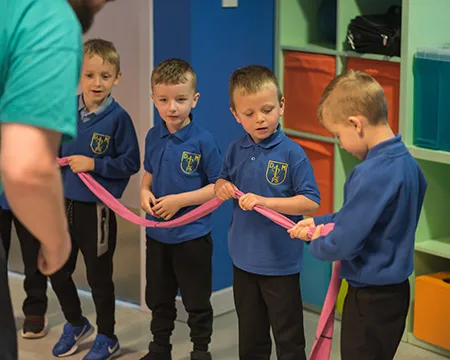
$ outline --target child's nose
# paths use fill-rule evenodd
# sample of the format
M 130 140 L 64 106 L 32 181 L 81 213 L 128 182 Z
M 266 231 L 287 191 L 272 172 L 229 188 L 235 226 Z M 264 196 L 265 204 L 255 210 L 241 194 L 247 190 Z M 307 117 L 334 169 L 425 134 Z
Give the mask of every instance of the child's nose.
M 170 102 L 170 110 L 175 111 L 176 109 L 176 105 L 175 101 L 171 101 L 173 102 Z

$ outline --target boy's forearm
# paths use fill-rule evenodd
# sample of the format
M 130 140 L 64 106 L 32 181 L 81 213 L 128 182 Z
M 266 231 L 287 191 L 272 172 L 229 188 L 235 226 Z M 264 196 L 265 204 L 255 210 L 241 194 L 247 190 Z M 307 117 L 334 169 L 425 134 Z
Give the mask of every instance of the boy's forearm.
M 143 176 L 141 182 L 141 190 L 151 190 L 152 182 L 152 174 L 146 171 Z
M 189 206 L 200 205 L 214 198 L 215 196 L 214 188 L 214 184 L 210 184 L 204 187 L 197 190 L 192 191 L 179 194 L 181 206 L 181 208 Z
M 319 204 L 313 201 L 302 195 L 297 195 L 297 196 L 286 198 L 265 198 L 265 202 L 264 206 L 277 212 L 289 215 L 302 215 L 309 214 L 315 212 L 319 208 Z

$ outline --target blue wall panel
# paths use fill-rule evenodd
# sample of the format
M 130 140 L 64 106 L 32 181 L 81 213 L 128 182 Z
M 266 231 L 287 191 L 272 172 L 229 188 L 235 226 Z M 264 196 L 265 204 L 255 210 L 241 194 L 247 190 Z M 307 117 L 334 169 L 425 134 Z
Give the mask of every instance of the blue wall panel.
M 215 137 L 224 153 L 231 141 L 244 133 L 241 126 L 234 119 L 229 110 L 228 80 L 232 72 L 239 67 L 252 64 L 263 64 L 273 69 L 274 47 L 274 0 L 239 0 L 238 8 L 222 8 L 220 0 L 154 0 L 154 60 L 155 66 L 164 59 L 171 57 L 179 57 L 190 62 L 197 74 L 198 91 L 201 95 L 197 108 L 193 112 L 195 121 L 210 131 Z M 213 224 L 214 253 L 213 260 L 213 291 L 232 286 L 232 265 L 227 246 L 227 234 L 230 217 L 231 203 L 226 203 L 213 214 Z M 155 111 L 155 122 L 161 121 Z

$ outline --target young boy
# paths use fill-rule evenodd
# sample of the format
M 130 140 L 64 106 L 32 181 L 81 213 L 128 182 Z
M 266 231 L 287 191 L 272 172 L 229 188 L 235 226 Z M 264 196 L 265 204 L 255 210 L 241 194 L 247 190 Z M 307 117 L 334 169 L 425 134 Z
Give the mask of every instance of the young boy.
M 40 245 L 39 241 L 25 228 L 10 209 L 10 208 L 4 192 L 0 196 L 0 236 L 5 250 L 6 258 L 8 257 L 11 241 L 11 237 L 12 223 L 14 223 L 21 250 L 24 267 L 24 288 L 26 295 L 22 308 L 25 317 L 21 334 L 24 339 L 37 339 L 45 336 L 47 332 L 47 321 L 46 314 L 48 302 L 46 293 L 47 289 L 47 277 L 40 272 L 37 264 Z
M 141 190 L 141 205 L 150 220 L 163 221 L 181 216 L 214 197 L 214 184 L 220 174 L 221 154 L 219 148 L 212 135 L 194 121 L 191 110 L 196 107 L 200 95 L 196 90 L 196 74 L 188 63 L 179 59 L 168 59 L 159 64 L 154 70 L 151 77 L 152 91 L 152 98 L 163 122 L 149 131 L 146 138 L 144 166 L 145 170 Z M 209 215 L 181 227 L 164 229 L 160 228 L 147 228 L 147 246 L 146 265 L 147 273 L 146 302 L 152 312 L 151 331 L 154 339 L 149 345 L 149 352 L 141 360 L 171 360 L 170 338 L 173 330 L 176 317 L 175 299 L 179 288 L 182 296 L 183 303 L 189 316 L 188 322 L 193 349 L 191 356 L 191 360 L 207 360 L 212 358 L 208 348 L 212 336 L 213 311 L 210 301 L 212 289 L 212 256 L 211 219 Z
M 117 198 L 121 197 L 132 175 L 138 172 L 140 165 L 140 157 L 136 133 L 130 116 L 112 97 L 111 93 L 114 86 L 118 85 L 121 77 L 119 54 L 111 42 L 99 39 L 95 39 L 85 42 L 82 75 L 80 82 L 82 93 L 79 97 L 79 105 L 78 136 L 75 141 L 61 147 L 61 156 L 68 157 L 70 167 L 63 167 L 62 171 L 67 213 L 72 243 L 72 252 L 67 264 L 51 277 L 51 282 L 67 321 L 62 336 L 53 349 L 53 355 L 60 357 L 71 355 L 77 350 L 79 344 L 95 330 L 82 314 L 79 297 L 72 276 L 75 269 L 78 251 L 83 254 L 88 279 L 96 309 L 98 333 L 90 352 L 83 358 L 87 360 L 109 359 L 118 355 L 120 350 L 119 342 L 114 332 L 115 318 L 115 300 L 113 279 L 113 256 L 116 244 L 117 226 L 115 214 L 103 204 L 80 180 L 77 173 L 88 172 L 104 187 Z
M 319 259 L 329 261 L 341 260 L 341 277 L 348 281 L 349 289 L 344 304 L 341 335 L 341 356 L 343 360 L 365 359 L 392 360 L 395 354 L 403 333 L 410 300 L 410 289 L 408 279 L 413 270 L 413 262 L 415 233 L 427 185 L 420 168 L 403 143 L 400 135 L 394 135 L 387 122 L 388 109 L 384 91 L 375 79 L 365 73 L 350 71 L 335 78 L 326 88 L 319 105 L 318 116 L 324 127 L 339 139 L 341 147 L 363 161 L 348 176 L 344 189 L 344 204 L 340 211 L 331 215 L 320 216 L 301 221 L 289 232 L 291 236 L 305 239 L 309 226 L 318 226 L 309 247 L 313 255 Z M 321 224 L 335 222 L 334 230 L 327 236 L 319 237 Z
M 244 360 L 269 359 L 272 345 L 270 334 L 270 327 L 273 331 L 279 360 L 306 360 L 302 302 L 300 287 L 300 276 L 303 245 L 293 242 L 283 228 L 252 210 L 257 204 L 284 214 L 296 221 L 302 218 L 302 214 L 314 212 L 319 206 L 320 196 L 311 165 L 303 149 L 283 134 L 280 128 L 279 117 L 283 115 L 285 102 L 275 76 L 269 68 L 254 65 L 238 69 L 232 74 L 229 84 L 231 110 L 237 122 L 241 124 L 247 133 L 229 146 L 224 159 L 220 177 L 215 186 L 216 195 L 223 200 L 237 197 L 234 191 L 238 189 L 247 194 L 233 202 L 233 212 L 228 236 L 229 248 L 234 266 L 234 278 L 233 287 L 239 326 L 239 359 Z

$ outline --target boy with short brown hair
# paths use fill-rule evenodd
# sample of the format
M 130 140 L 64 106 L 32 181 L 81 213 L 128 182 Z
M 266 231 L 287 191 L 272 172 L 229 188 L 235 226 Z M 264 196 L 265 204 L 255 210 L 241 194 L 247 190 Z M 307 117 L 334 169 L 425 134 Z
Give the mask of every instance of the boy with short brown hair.
M 214 197 L 214 184 L 219 175 L 222 158 L 219 147 L 211 134 L 196 123 L 190 111 L 196 107 L 200 95 L 196 88 L 196 75 L 190 64 L 181 59 L 168 59 L 157 65 L 152 74 L 152 98 L 163 122 L 149 130 L 146 138 L 144 163 L 145 171 L 141 187 L 141 207 L 147 214 L 147 218 L 154 221 L 165 221 L 181 216 Z M 190 356 L 191 360 L 211 360 L 211 355 L 208 349 L 213 329 L 213 311 L 210 300 L 212 289 L 212 258 L 213 246 L 211 234 L 211 214 L 181 227 L 169 228 L 146 228 L 147 244 L 146 267 L 147 271 L 146 300 L 148 306 L 152 311 L 151 331 L 154 339 L 149 343 L 149 352 L 141 360 L 170 360 L 172 347 L 170 340 L 176 317 L 175 299 L 179 288 L 182 300 L 189 317 L 188 322 L 193 349 Z
M 302 220 L 302 215 L 314 212 L 319 206 L 320 196 L 311 165 L 303 149 L 280 130 L 279 119 L 283 114 L 285 101 L 273 72 L 265 66 L 253 65 L 235 70 L 230 79 L 229 86 L 231 110 L 237 122 L 241 123 L 247 134 L 230 144 L 225 156 L 220 177 L 215 186 L 216 195 L 223 200 L 233 199 L 233 212 L 228 236 L 229 250 L 234 264 L 234 277 L 233 286 L 239 329 L 239 360 L 270 359 L 272 343 L 269 329 L 273 330 L 279 360 L 306 360 L 302 301 L 300 287 L 300 273 L 302 266 L 303 243 L 293 242 L 283 228 L 253 210 L 257 204 L 287 215 L 294 221 Z M 237 188 L 246 194 L 238 200 L 235 192 Z

